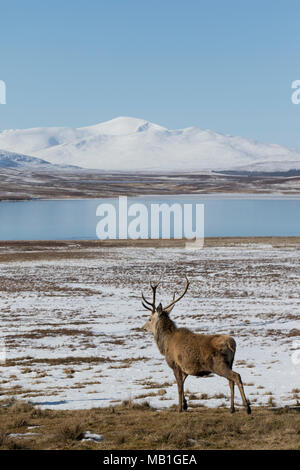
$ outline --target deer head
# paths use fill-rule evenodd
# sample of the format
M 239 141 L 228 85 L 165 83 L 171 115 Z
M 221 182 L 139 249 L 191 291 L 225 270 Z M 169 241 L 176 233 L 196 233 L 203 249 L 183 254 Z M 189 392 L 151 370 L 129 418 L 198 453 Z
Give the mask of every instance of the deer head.
M 175 305 L 186 293 L 188 289 L 189 285 L 189 280 L 185 275 L 186 281 L 184 292 L 176 299 L 176 291 L 174 294 L 171 303 L 164 307 L 163 307 L 161 303 L 156 307 L 155 302 L 156 294 L 156 290 L 159 284 L 160 284 L 160 280 L 155 284 L 150 283 L 153 293 L 153 297 L 152 302 L 148 302 L 142 292 L 142 305 L 147 309 L 151 311 L 151 314 L 146 323 L 141 328 L 154 334 L 156 330 L 156 325 L 161 315 L 165 314 L 169 315 L 173 309 Z

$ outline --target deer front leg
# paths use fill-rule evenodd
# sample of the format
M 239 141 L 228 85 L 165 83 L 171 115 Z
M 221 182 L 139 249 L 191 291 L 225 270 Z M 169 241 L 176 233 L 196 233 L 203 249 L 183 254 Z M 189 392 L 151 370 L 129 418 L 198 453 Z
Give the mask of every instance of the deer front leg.
M 184 382 L 187 376 L 187 375 L 182 372 L 180 368 L 176 365 L 173 369 L 174 374 L 177 382 L 179 400 L 178 412 L 182 412 L 183 410 L 187 410 L 187 402 L 184 395 Z

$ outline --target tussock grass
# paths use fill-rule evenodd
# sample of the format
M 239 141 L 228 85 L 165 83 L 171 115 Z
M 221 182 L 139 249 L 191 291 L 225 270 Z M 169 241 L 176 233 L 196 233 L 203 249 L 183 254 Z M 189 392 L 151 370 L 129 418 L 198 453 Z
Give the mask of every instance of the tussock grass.
M 19 419 L 21 418 L 22 414 L 30 413 L 34 410 L 34 406 L 29 402 L 20 400 L 14 400 L 13 398 L 9 404 L 9 409 L 12 415 L 17 415 Z
M 131 397 L 127 400 L 125 400 L 121 403 L 120 407 L 122 408 L 131 409 L 140 409 L 138 410 L 150 409 L 151 407 L 148 401 L 138 402 L 134 402 Z
M 82 437 L 84 432 L 84 427 L 83 423 L 77 420 L 76 417 L 74 418 L 71 417 L 69 420 L 60 426 L 56 435 L 58 443 L 59 442 L 63 442 L 65 443 L 69 441 L 78 441 L 83 438 Z

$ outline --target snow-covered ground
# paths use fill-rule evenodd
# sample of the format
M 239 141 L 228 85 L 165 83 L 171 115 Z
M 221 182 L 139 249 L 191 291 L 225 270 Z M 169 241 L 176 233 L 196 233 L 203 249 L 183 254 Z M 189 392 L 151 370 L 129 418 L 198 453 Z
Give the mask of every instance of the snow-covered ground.
M 190 278 L 191 284 L 188 293 L 174 308 L 172 315 L 178 326 L 185 326 L 200 333 L 231 333 L 238 343 L 234 369 L 240 373 L 245 385 L 246 394 L 254 406 L 268 403 L 276 406 L 295 405 L 300 398 L 299 354 L 300 344 L 300 250 L 295 247 L 275 248 L 268 244 L 243 244 L 235 246 L 212 247 L 197 251 L 168 248 L 105 248 L 95 250 L 93 257 L 73 259 L 8 262 L 0 264 L 0 301 L 2 342 L 5 346 L 6 360 L 0 363 L 0 392 L 3 398 L 9 396 L 25 399 L 44 408 L 74 409 L 113 405 L 129 399 L 147 401 L 155 407 L 165 407 L 177 403 L 177 388 L 172 374 L 149 334 L 140 330 L 148 315 L 139 302 L 141 291 L 150 296 L 149 279 L 157 277 L 166 269 L 158 296 L 165 305 L 172 297 L 174 290 L 180 292 L 184 285 L 184 273 Z M 217 406 L 229 403 L 230 392 L 227 381 L 221 377 L 214 376 L 206 378 L 188 377 L 185 386 L 189 403 L 194 405 Z M 237 405 L 242 403 L 236 390 Z

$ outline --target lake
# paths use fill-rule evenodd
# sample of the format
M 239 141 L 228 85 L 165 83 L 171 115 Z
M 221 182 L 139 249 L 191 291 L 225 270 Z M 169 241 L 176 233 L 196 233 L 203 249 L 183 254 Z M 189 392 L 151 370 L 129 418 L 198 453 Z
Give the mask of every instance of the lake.
M 204 233 L 206 237 L 233 236 L 300 236 L 300 200 L 295 197 L 269 197 L 254 195 L 212 195 L 190 196 L 160 197 L 128 198 L 128 204 L 135 202 L 148 204 L 151 202 L 172 204 L 177 201 L 181 204 L 190 202 L 204 205 L 205 222 Z M 97 239 L 96 228 L 99 219 L 96 215 L 96 209 L 100 203 L 111 203 L 116 204 L 116 200 L 108 199 L 77 199 L 73 200 L 38 200 L 10 202 L 0 202 L 0 240 L 48 240 Z

